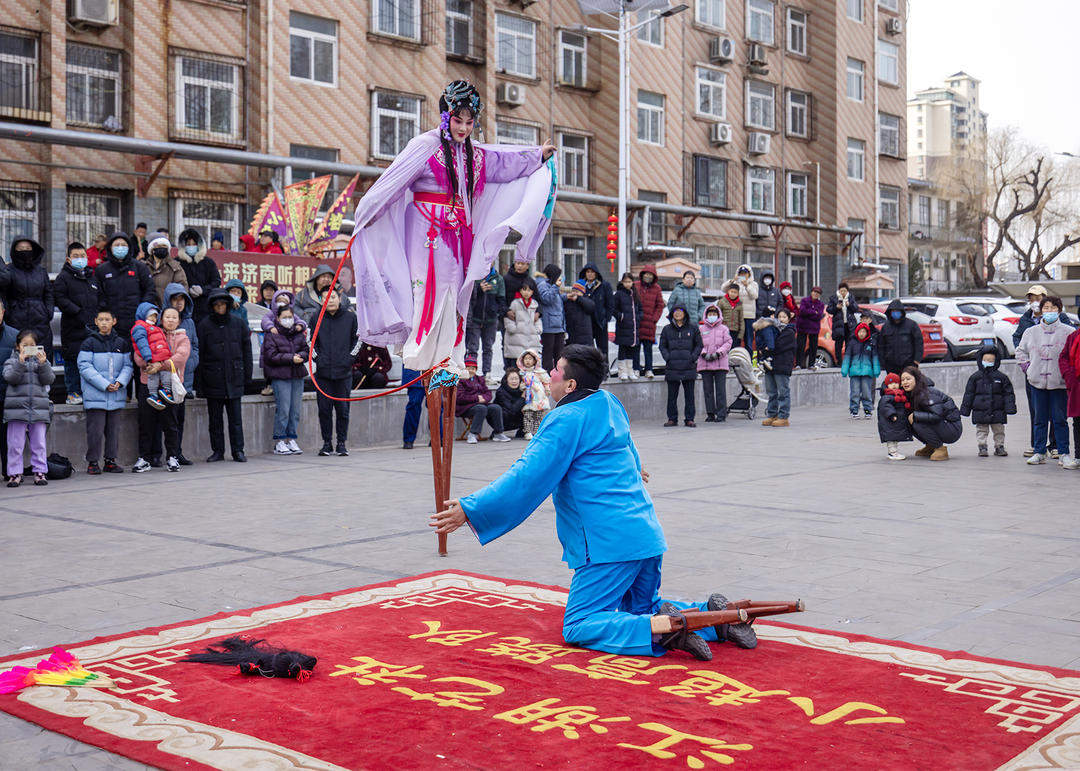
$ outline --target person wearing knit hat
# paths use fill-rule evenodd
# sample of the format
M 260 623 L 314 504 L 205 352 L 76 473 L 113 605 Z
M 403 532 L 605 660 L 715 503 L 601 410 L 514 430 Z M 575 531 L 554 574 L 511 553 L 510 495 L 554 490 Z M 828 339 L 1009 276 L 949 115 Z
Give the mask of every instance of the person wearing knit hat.
M 844 351 L 841 367 L 841 375 L 850 379 L 849 388 L 849 411 L 852 419 L 858 419 L 860 403 L 866 420 L 871 418 L 873 406 L 872 392 L 876 378 L 880 373 L 881 368 L 876 352 L 876 334 L 870 312 L 864 309 L 860 315 L 860 319 Z
M 159 307 L 164 306 L 164 294 L 167 286 L 171 283 L 180 283 L 186 290 L 188 286 L 188 279 L 180 263 L 172 255 L 172 245 L 167 235 L 159 233 L 153 236 L 147 246 L 147 254 L 145 260 L 153 279 L 156 296 L 155 304 Z
M 494 402 L 494 396 L 489 388 L 483 375 L 477 373 L 477 360 L 475 355 L 465 354 L 464 361 L 468 376 L 460 379 L 458 384 L 455 411 L 456 417 L 463 418 L 468 425 L 467 442 L 471 444 L 477 444 L 485 419 L 492 428 L 491 440 L 497 442 L 508 442 L 512 440 L 503 433 L 504 426 L 502 408 Z
M 882 384 L 878 403 L 877 422 L 880 441 L 886 445 L 888 459 L 892 461 L 903 461 L 907 457 L 899 452 L 898 447 L 899 442 L 913 441 L 913 436 L 909 419 L 913 408 L 908 394 L 901 386 L 900 374 L 888 373 Z
M 579 279 L 570 286 L 564 305 L 564 314 L 568 345 L 572 344 L 593 345 L 593 321 L 595 309 L 594 300 L 586 295 L 586 288 L 584 280 Z
M 793 293 L 792 285 L 790 281 L 785 281 L 780 283 L 779 287 L 781 298 L 781 305 L 776 308 L 785 307 L 790 311 L 793 319 L 798 311 L 798 306 Z

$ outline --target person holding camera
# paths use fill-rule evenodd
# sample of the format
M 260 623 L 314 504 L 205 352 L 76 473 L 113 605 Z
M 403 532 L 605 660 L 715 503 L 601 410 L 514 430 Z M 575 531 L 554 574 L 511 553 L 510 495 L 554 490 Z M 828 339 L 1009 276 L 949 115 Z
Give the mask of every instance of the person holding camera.
M 30 438 L 31 462 L 35 485 L 46 485 L 47 459 L 46 434 L 52 415 L 52 405 L 49 395 L 49 389 L 55 379 L 55 374 L 47 359 L 44 347 L 40 345 L 34 330 L 25 328 L 17 335 L 15 351 L 2 367 L 7 389 L 4 405 L 4 416 L 7 434 L 7 466 L 8 470 L 7 487 L 20 487 L 23 474 L 23 453 L 28 433 Z

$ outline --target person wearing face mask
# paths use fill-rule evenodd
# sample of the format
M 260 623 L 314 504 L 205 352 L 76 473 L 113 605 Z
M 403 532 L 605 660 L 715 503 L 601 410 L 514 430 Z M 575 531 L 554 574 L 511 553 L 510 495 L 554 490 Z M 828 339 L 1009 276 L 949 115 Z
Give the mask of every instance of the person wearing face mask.
M 213 289 L 208 299 L 211 314 L 198 323 L 197 329 L 202 360 L 200 364 L 200 396 L 206 397 L 211 449 L 207 462 L 223 461 L 225 448 L 223 412 L 227 414 L 230 443 L 234 462 L 246 462 L 241 402 L 245 387 L 251 378 L 252 360 L 249 331 L 238 318 L 229 312 L 234 299 L 222 289 Z
M 1017 409 L 1014 391 L 1010 378 L 999 370 L 1000 358 L 996 346 L 990 345 L 983 348 L 977 360 L 977 371 L 969 377 L 960 409 L 961 415 L 966 416 L 970 415 L 976 428 L 976 437 L 979 457 L 988 457 L 987 435 L 992 431 L 995 446 L 994 455 L 1003 457 L 1008 455 L 1005 445 L 1005 425 L 1008 415 L 1017 414 Z
M 274 309 L 276 332 L 264 335 L 261 351 L 261 359 L 263 371 L 273 390 L 275 401 L 275 414 L 273 434 L 274 447 L 273 452 L 279 455 L 293 455 L 303 453 L 297 442 L 299 419 L 309 352 L 304 326 L 297 324 L 291 304 L 286 304 Z
M 179 246 L 177 257 L 187 279 L 186 284 L 194 302 L 193 317 L 197 325 L 208 314 L 207 297 L 212 289 L 221 287 L 222 283 L 218 267 L 213 258 L 209 257 L 202 235 L 195 228 L 188 228 L 181 232 L 177 242 Z
M 1038 325 L 1042 311 L 1041 308 L 1043 299 L 1048 295 L 1048 291 L 1042 284 L 1031 285 L 1025 296 L 1029 306 L 1021 316 L 1013 333 L 1013 339 L 1014 347 L 1018 347 L 1025 332 L 1033 326 Z M 1030 457 L 1034 454 L 1035 432 L 1032 386 L 1026 383 L 1025 394 L 1027 401 L 1029 418 L 1031 422 L 1031 437 L 1027 448 L 1024 452 L 1024 457 Z M 1071 325 L 1069 318 L 1063 314 L 1059 319 L 1062 324 Z M 1050 431 L 1054 430 L 1053 424 Z M 1054 444 L 1052 439 L 1049 444 Z
M 641 301 L 642 315 L 638 331 L 639 343 L 636 351 L 634 365 L 639 374 L 649 379 L 653 379 L 653 349 L 656 342 L 656 328 L 665 306 L 660 285 L 657 280 L 656 267 L 651 264 L 645 264 L 639 273 L 635 288 Z M 548 369 L 553 369 L 556 358 Z
M 61 311 L 61 348 L 64 364 L 68 404 L 82 404 L 82 388 L 77 359 L 83 342 L 91 333 L 100 304 L 100 294 L 97 280 L 89 266 L 85 248 L 78 242 L 73 242 L 67 248 L 67 259 L 53 282 L 54 305 Z
M 792 285 L 788 280 L 780 283 L 781 306 L 788 310 L 793 323 L 797 319 L 799 307 L 798 303 L 793 293 Z
M 232 297 L 233 301 L 233 305 L 230 311 L 233 315 L 241 319 L 246 327 L 248 324 L 248 313 L 246 307 L 248 300 L 248 295 L 245 285 L 238 279 L 231 279 L 225 284 L 225 289 Z
M 888 306 L 886 312 L 887 318 L 878 335 L 878 355 L 883 371 L 898 374 L 907 366 L 921 362 L 923 355 L 923 339 L 921 330 L 916 322 L 907 318 L 903 303 L 898 299 L 894 299 Z
M 1061 321 L 1063 303 L 1059 297 L 1047 296 L 1042 301 L 1039 323 L 1026 330 L 1016 351 L 1016 358 L 1032 389 L 1032 401 L 1034 409 L 1034 453 L 1026 460 L 1029 465 L 1045 464 L 1048 445 L 1048 430 L 1052 424 L 1052 435 L 1060 464 L 1069 453 L 1069 438 L 1066 414 L 1066 383 L 1059 364 L 1059 359 L 1072 330 Z
M 290 290 L 279 289 L 274 294 L 271 300 L 271 309 L 275 312 L 264 315 L 260 325 L 263 333 L 271 333 L 277 331 L 276 325 L 276 311 L 284 306 L 292 307 L 294 311 L 294 326 L 300 329 L 307 330 L 308 326 L 296 309 L 294 303 L 294 295 Z
M 173 283 L 179 283 L 186 288 L 188 284 L 187 277 L 179 261 L 171 256 L 172 246 L 167 236 L 157 233 L 149 242 L 146 263 L 150 270 L 154 284 L 157 303 L 164 304 L 164 293 L 167 286 Z
M 136 319 L 136 310 L 142 302 L 156 304 L 157 300 L 152 276 L 146 262 L 134 259 L 136 251 L 129 236 L 118 230 L 112 234 L 106 244 L 107 259 L 94 270 L 100 292 L 100 306 L 110 308 L 116 316 L 116 333 L 125 339 L 129 339 Z
M 776 309 L 780 308 L 782 304 L 782 297 L 779 290 L 775 285 L 775 278 L 773 272 L 766 272 L 762 274 L 757 298 L 755 302 L 755 315 L 758 319 L 770 315 L 769 310 L 770 308 L 774 314 Z
M 40 345 L 44 346 L 47 359 L 52 359 L 52 335 L 51 326 L 54 304 L 53 289 L 47 270 L 41 263 L 44 250 L 36 241 L 24 238 L 16 238 L 10 249 L 11 264 L 0 263 L 0 292 L 7 307 L 7 321 L 19 330 L 32 329 Z

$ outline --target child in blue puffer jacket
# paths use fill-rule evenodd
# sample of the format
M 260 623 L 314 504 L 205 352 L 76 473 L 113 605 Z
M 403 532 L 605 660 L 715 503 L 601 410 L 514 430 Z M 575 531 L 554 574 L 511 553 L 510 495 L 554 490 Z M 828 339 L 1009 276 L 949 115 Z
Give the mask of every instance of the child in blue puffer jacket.
M 870 419 L 873 415 L 873 393 L 876 377 L 880 374 L 881 368 L 876 352 L 876 335 L 872 323 L 872 317 L 864 311 L 844 352 L 841 367 L 841 375 L 850 378 L 849 399 L 849 409 L 852 419 L 858 418 L 859 407 L 861 402 L 864 417 Z
M 123 473 L 123 468 L 115 461 L 118 452 L 119 412 L 126 403 L 126 388 L 134 373 L 131 355 L 131 348 L 126 340 L 113 331 L 116 320 L 110 309 L 98 310 L 95 319 L 96 332 L 90 334 L 82 344 L 77 359 L 82 388 L 87 438 L 87 475 L 97 475 L 103 472 L 98 463 L 101 458 L 104 439 L 104 471 L 110 473 Z

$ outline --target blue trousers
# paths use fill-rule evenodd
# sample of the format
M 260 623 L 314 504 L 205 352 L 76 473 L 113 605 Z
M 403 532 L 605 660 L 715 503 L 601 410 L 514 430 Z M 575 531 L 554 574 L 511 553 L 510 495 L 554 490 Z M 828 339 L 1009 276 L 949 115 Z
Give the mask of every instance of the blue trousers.
M 860 403 L 862 404 L 864 411 L 869 412 L 873 410 L 873 402 L 872 395 L 875 379 L 871 376 L 850 376 L 849 393 L 849 409 L 852 415 L 857 415 Z
M 609 563 L 589 563 L 574 571 L 564 616 L 563 635 L 567 643 L 614 654 L 662 656 L 667 650 L 653 641 L 650 619 L 657 611 L 662 602 L 660 590 L 662 555 L 641 560 Z M 717 641 L 716 632 L 712 627 L 696 632 L 706 640 Z M 696 604 L 671 601 L 681 609 L 706 609 L 706 603 Z
M 302 402 L 304 383 L 304 378 L 293 378 L 291 379 L 272 379 L 270 383 L 275 397 L 275 415 L 273 427 L 273 440 L 279 440 L 298 439 L 298 423 Z
M 1045 454 L 1048 446 L 1048 428 L 1059 455 L 1067 455 L 1069 451 L 1069 437 L 1066 413 L 1067 393 L 1066 389 L 1046 389 L 1032 388 L 1032 399 L 1034 410 L 1034 441 L 1033 448 L 1036 454 Z
M 783 375 L 765 372 L 764 379 L 768 400 L 766 407 L 766 413 L 767 417 L 786 419 L 790 417 L 791 402 L 790 393 L 790 375 Z

